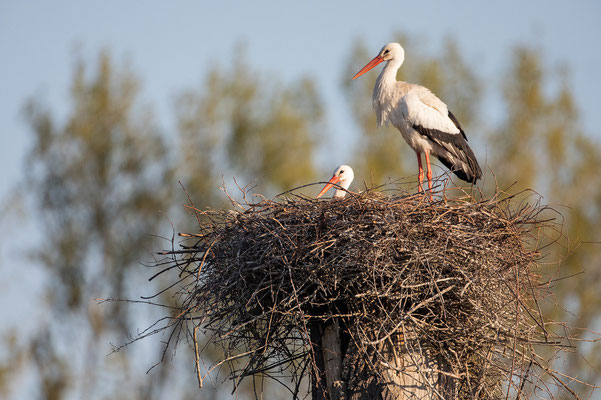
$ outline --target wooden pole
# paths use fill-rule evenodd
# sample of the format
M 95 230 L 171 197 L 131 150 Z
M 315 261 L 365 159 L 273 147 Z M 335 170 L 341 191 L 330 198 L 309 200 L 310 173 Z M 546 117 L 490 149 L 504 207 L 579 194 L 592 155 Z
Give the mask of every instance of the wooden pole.
M 406 400 L 451 399 L 457 398 L 452 379 L 439 360 L 430 357 L 426 351 L 408 351 L 402 341 L 384 343 L 378 346 L 377 352 L 388 355 L 386 362 L 374 355 L 370 356 L 359 352 L 356 345 L 352 343 L 344 354 L 341 350 L 341 339 L 344 332 L 336 321 L 316 324 L 312 328 L 312 337 L 317 338 L 315 349 L 316 364 L 320 370 L 313 374 L 320 377 L 319 381 L 313 379 L 312 400 Z

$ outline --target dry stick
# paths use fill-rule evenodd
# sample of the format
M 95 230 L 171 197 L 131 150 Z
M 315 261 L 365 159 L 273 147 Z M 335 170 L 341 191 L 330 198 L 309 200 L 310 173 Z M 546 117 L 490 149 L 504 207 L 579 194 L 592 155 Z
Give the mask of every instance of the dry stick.
M 201 376 L 200 365 L 200 358 L 198 346 L 197 335 L 197 331 L 199 327 L 200 326 L 196 326 L 194 329 L 193 335 L 194 339 L 195 355 L 195 359 L 197 376 L 199 387 L 201 389 L 203 385 L 203 381 Z
M 193 202 L 189 194 L 180 180 L 178 182 L 182 188 L 187 197 L 189 202 L 190 202 L 190 206 L 188 206 L 194 210 L 194 215 L 198 224 L 198 226 L 201 226 L 201 221 L 199 216 L 198 211 L 195 207 Z
M 213 240 L 205 251 L 197 272 L 197 280 L 200 276 L 200 274 L 205 263 L 205 261 L 211 249 L 218 239 L 218 237 L 217 237 L 214 239 Z
M 452 285 L 442 291 L 431 297 L 421 302 L 415 306 L 410 309 L 393 330 L 392 330 L 385 336 L 375 341 L 368 341 L 367 344 L 371 345 L 375 345 L 381 343 L 387 339 L 398 330 L 401 326 L 405 319 L 409 318 L 414 311 L 429 303 L 433 301 L 437 298 L 441 296 L 455 287 L 456 286 Z
M 298 298 L 297 294 L 296 289 L 290 268 L 288 268 L 288 272 L 290 280 L 294 295 L 297 300 L 297 304 L 296 305 L 300 314 L 303 325 L 305 335 L 309 338 L 309 346 L 312 356 L 314 372 L 318 370 L 315 360 L 316 358 L 314 350 L 310 340 L 310 335 L 306 323 L 306 319 L 303 314 L 304 314 L 300 305 L 298 302 Z M 319 374 L 315 374 L 317 384 L 320 384 L 320 379 Z
M 517 333 L 519 322 L 520 299 L 519 284 L 519 273 L 516 267 L 515 270 L 516 292 L 516 304 L 515 323 L 513 345 L 513 353 L 510 373 L 509 380 L 508 388 L 507 389 L 506 400 L 509 398 L 510 388 L 514 385 L 512 377 L 513 377 L 515 369 L 515 359 L 517 343 L 517 338 L 518 334 Z

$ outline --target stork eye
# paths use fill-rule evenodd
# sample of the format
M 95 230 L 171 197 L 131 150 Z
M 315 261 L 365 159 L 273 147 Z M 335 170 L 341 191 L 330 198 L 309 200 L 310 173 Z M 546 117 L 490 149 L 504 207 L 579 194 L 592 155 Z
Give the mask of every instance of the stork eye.
M 342 170 L 341 169 L 340 174 L 344 173 L 344 170 Z
M 391 50 L 387 49 L 384 51 L 384 54 L 388 54 L 390 51 Z

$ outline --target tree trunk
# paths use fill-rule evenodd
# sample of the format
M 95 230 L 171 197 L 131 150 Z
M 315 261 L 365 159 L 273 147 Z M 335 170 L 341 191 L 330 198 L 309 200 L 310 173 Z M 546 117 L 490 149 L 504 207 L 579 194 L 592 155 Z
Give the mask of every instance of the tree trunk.
M 339 324 L 335 321 L 327 325 L 322 336 L 322 353 L 323 353 L 327 392 L 330 400 L 345 399 L 346 386 L 342 378 L 342 361 L 340 330 Z
M 322 324 L 313 326 L 312 337 L 318 338 L 315 348 L 316 365 L 319 369 L 318 375 L 322 378 L 318 382 L 313 379 L 312 400 L 413 400 L 436 399 L 454 399 L 456 396 L 452 378 L 443 373 L 446 369 L 440 361 L 429 356 L 427 352 L 421 353 L 417 351 L 409 352 L 402 342 L 382 344 L 377 349 L 379 356 L 375 355 L 375 348 L 371 355 L 358 351 L 356 344 L 351 341 L 345 352 L 341 350 L 342 337 L 345 333 L 336 322 L 328 322 L 325 326 Z M 382 360 L 381 354 L 387 355 L 387 361 Z

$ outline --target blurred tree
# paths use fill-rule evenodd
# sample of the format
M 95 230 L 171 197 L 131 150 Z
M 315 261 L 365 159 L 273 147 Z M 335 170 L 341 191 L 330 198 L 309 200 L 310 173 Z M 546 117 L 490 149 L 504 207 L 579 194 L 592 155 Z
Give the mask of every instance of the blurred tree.
M 25 113 L 34 133 L 34 144 L 27 158 L 26 172 L 28 185 L 34 197 L 43 238 L 35 255 L 48 270 L 47 297 L 52 316 L 31 343 L 33 357 L 40 376 L 40 398 L 62 399 L 67 391 L 80 390 L 78 397 L 87 398 L 110 389 L 100 383 L 98 366 L 107 351 L 106 344 L 111 334 L 123 338 L 134 328 L 133 317 L 124 303 L 113 303 L 107 315 L 89 301 L 98 297 L 125 298 L 129 292 L 128 286 L 140 281 L 138 263 L 156 241 L 147 234 L 158 232 L 163 222 L 160 212 L 171 207 L 172 170 L 166 157 L 167 150 L 153 120 L 151 111 L 137 105 L 138 80 L 126 70 L 119 71 L 112 65 L 110 55 L 104 51 L 99 57 L 94 76 L 89 78 L 83 61 L 77 62 L 71 88 L 72 108 L 65 124 L 61 126 L 37 100 L 29 100 Z M 122 357 L 122 373 L 127 374 L 127 360 Z M 75 351 L 76 346 L 86 351 Z
M 502 83 L 503 95 L 507 118 L 490 136 L 495 177 L 502 189 L 514 184 L 512 192 L 527 188 L 533 189 L 545 196 L 545 201 L 554 205 L 565 216 L 565 231 L 570 243 L 560 243 L 553 247 L 547 260 L 562 260 L 554 278 L 575 275 L 569 279 L 559 281 L 554 288 L 560 304 L 567 305 L 568 313 L 557 307 L 552 310 L 556 319 L 569 322 L 571 326 L 594 330 L 601 319 L 601 299 L 599 292 L 601 273 L 597 267 L 601 260 L 598 244 L 584 242 L 599 241 L 601 237 L 601 178 L 597 172 L 601 167 L 601 145 L 582 132 L 576 107 L 565 70 L 553 75 L 544 65 L 540 52 L 527 47 L 519 47 L 514 50 L 513 57 Z M 567 373 L 590 382 L 600 383 L 601 359 L 601 346 L 598 342 L 593 344 L 582 344 L 579 348 L 584 358 L 576 354 L 568 359 Z
M 0 358 L 0 398 L 9 398 L 10 391 L 13 389 L 11 383 L 18 378 L 23 371 L 25 364 L 27 366 L 29 353 L 28 349 L 23 347 L 19 340 L 20 335 L 17 328 L 13 327 L 6 331 L 1 338 L 3 351 L 5 354 L 2 360 Z M 61 372 L 60 368 L 57 372 Z
M 376 54 L 379 49 L 367 50 L 362 42 L 358 41 L 351 50 L 342 82 L 352 113 L 361 132 L 357 153 L 354 159 L 360 176 L 369 176 L 375 184 L 382 184 L 387 177 L 401 177 L 417 175 L 417 168 L 414 152 L 406 144 L 397 129 L 392 126 L 377 128 L 375 114 L 372 108 L 372 92 L 379 70 L 351 82 L 351 77 Z M 393 40 L 402 44 L 405 50 L 406 58 L 397 75 L 397 79 L 426 86 L 447 104 L 460 121 L 470 138 L 477 136 L 477 132 L 472 133 L 470 129 L 475 123 L 475 117 L 482 93 L 481 82 L 475 73 L 464 60 L 454 40 L 446 40 L 441 56 L 429 56 L 420 51 L 423 46 L 420 41 L 398 33 Z
M 216 172 L 213 167 L 218 162 L 216 153 L 219 139 L 213 127 L 217 125 L 221 117 L 218 108 L 218 101 L 212 101 L 212 97 L 218 93 L 220 89 L 216 85 L 219 79 L 215 76 L 218 71 L 213 71 L 207 75 L 204 90 L 212 96 L 203 96 L 194 91 L 188 91 L 179 95 L 176 100 L 176 115 L 180 146 L 179 156 L 176 160 L 177 165 L 176 176 L 181 182 L 197 206 L 214 204 L 215 200 L 215 190 L 218 185 L 215 176 Z M 189 221 L 181 221 L 186 224 Z
M 514 53 L 512 63 L 502 83 L 503 96 L 506 110 L 506 119 L 496 130 L 491 137 L 491 147 L 495 153 L 491 155 L 497 176 L 499 187 L 504 188 L 517 181 L 516 190 L 527 188 L 534 188 L 538 177 L 545 178 L 543 166 L 548 165 L 548 156 L 552 155 L 548 152 L 550 141 L 546 139 L 550 126 L 546 118 L 552 116 L 552 99 L 547 99 L 544 94 L 544 88 L 543 73 L 539 54 L 527 48 L 517 48 Z
M 44 106 L 34 99 L 27 103 L 26 116 L 34 134 L 34 145 L 27 158 L 27 181 L 35 198 L 45 241 L 35 255 L 49 272 L 47 295 L 53 317 L 30 342 L 30 354 L 40 376 L 39 397 L 57 399 L 78 391 L 80 397 L 92 397 L 118 389 L 95 384 L 106 365 L 98 356 L 111 336 L 122 342 L 132 329 L 146 323 L 136 319 L 123 303 L 112 303 L 109 315 L 88 301 L 93 298 L 123 298 L 140 296 L 129 289 L 139 281 L 147 292 L 154 289 L 143 282 L 137 263 L 157 244 L 150 234 L 159 232 L 164 222 L 159 212 L 169 210 L 180 190 L 174 183 L 179 178 L 197 207 L 203 207 L 217 201 L 217 176 L 230 168 L 249 181 L 262 176 L 269 190 L 282 191 L 310 181 L 314 175 L 312 155 L 323 117 L 322 107 L 313 81 L 303 79 L 286 87 L 264 80 L 242 60 L 226 71 L 216 68 L 209 72 L 201 91 L 188 91 L 177 97 L 176 112 L 180 149 L 171 155 L 156 127 L 151 110 L 138 105 L 138 81 L 131 72 L 114 68 L 109 53 L 102 52 L 94 76 L 90 76 L 83 62 L 77 63 L 71 89 L 72 107 L 66 123 L 61 126 Z M 119 396 L 145 398 L 160 396 L 172 366 L 161 365 L 151 381 L 130 382 L 129 392 L 119 388 Z M 130 374 L 134 360 L 123 352 L 109 359 L 124 375 Z M 88 350 L 77 357 L 63 348 L 70 343 L 77 343 Z M 218 390 L 203 390 L 203 395 L 214 399 Z M 190 385 L 191 392 L 180 390 L 182 396 L 193 396 L 194 385 Z M 243 387 L 238 394 L 251 393 L 252 387 Z M 164 295 L 162 301 L 168 303 L 174 300 Z
M 323 116 L 322 105 L 314 83 L 308 79 L 303 79 L 284 87 L 272 77 L 265 79 L 259 71 L 254 70 L 247 64 L 242 50 L 242 56 L 236 59 L 230 69 L 217 66 L 209 72 L 201 91 L 189 91 L 180 96 L 178 102 L 178 116 L 184 156 L 178 174 L 184 177 L 184 186 L 193 193 L 199 188 L 206 189 L 206 185 L 216 186 L 214 181 L 209 181 L 206 175 L 198 174 L 190 166 L 202 163 L 205 171 L 213 171 L 215 165 L 221 165 L 219 173 L 223 173 L 228 165 L 235 176 L 247 182 L 258 179 L 267 186 L 263 193 L 268 195 L 287 190 L 310 181 L 315 177 L 313 153 L 323 126 Z

